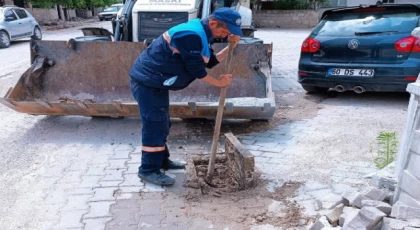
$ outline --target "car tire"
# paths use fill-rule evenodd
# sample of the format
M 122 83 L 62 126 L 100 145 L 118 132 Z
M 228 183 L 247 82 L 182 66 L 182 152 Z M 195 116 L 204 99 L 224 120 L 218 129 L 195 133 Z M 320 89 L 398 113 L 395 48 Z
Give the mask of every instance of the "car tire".
M 0 31 L 0 48 L 8 48 L 10 45 L 10 39 L 8 33 L 7 33 L 4 31 Z
M 322 87 L 307 85 L 302 85 L 303 89 L 308 92 L 311 93 L 324 93 L 328 91 L 330 89 L 326 87 Z
M 32 37 L 30 37 L 34 40 L 41 40 L 42 38 L 42 34 L 41 30 L 37 25 L 34 29 L 34 32 Z
M 104 20 L 100 18 L 99 20 L 102 21 Z

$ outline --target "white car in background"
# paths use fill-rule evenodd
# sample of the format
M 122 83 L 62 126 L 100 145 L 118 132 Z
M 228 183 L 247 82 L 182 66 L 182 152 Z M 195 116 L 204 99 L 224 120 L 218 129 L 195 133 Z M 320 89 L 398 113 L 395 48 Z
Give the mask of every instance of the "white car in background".
M 25 38 L 29 37 L 35 40 L 42 40 L 42 33 L 39 25 L 35 18 L 25 9 L 14 6 L 4 6 L 0 8 L 0 48 L 6 48 L 10 46 L 11 42 L 18 39 Z

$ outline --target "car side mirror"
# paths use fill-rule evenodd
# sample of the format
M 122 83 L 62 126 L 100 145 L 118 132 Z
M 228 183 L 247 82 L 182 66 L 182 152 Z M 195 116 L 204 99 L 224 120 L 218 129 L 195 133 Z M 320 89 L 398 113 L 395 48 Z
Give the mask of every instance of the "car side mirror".
M 414 29 L 411 34 L 412 34 L 412 36 L 419 38 L 420 38 L 420 27 L 418 27 Z
M 16 19 L 12 16 L 7 16 L 5 19 L 5 21 L 12 21 Z

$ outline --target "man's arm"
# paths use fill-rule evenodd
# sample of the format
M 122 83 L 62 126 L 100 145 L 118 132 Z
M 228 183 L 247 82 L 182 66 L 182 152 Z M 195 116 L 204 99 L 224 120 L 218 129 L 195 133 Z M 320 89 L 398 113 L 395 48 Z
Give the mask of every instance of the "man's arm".
M 201 39 L 198 35 L 188 35 L 179 38 L 175 38 L 174 42 L 178 50 L 185 65 L 187 72 L 192 76 L 196 76 L 196 78 L 200 79 L 209 84 L 215 86 L 220 87 L 224 87 L 230 84 L 232 76 L 231 74 L 223 75 L 220 76 L 220 79 L 217 79 L 209 75 L 205 69 L 206 65 L 202 56 L 201 55 L 202 46 Z
M 201 79 L 203 81 L 211 85 L 216 86 L 221 88 L 224 87 L 228 86 L 231 82 L 232 78 L 232 74 L 222 74 L 219 79 L 216 79 L 209 75 Z
M 203 58 L 201 55 L 202 46 L 201 39 L 198 35 L 191 34 L 193 35 L 188 35 L 177 38 L 177 37 L 173 38 L 177 49 L 178 50 L 187 72 L 192 76 L 200 79 L 206 77 L 207 73 L 205 69 L 205 63 Z

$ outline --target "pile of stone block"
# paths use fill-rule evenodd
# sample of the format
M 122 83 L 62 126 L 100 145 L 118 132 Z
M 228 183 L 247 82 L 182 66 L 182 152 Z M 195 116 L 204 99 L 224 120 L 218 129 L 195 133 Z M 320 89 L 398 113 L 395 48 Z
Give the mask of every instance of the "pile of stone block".
M 320 217 L 313 225 L 308 228 L 311 230 L 327 230 L 331 229 L 354 230 L 412 230 L 416 229 L 420 230 L 420 208 L 412 207 L 400 201 L 396 202 L 393 206 L 389 205 L 392 200 L 392 192 L 389 192 L 389 188 L 381 189 L 373 187 L 367 187 L 361 191 L 349 190 L 342 193 L 342 203 L 337 205 L 325 215 Z

